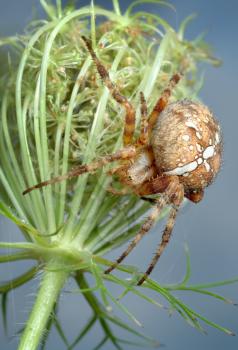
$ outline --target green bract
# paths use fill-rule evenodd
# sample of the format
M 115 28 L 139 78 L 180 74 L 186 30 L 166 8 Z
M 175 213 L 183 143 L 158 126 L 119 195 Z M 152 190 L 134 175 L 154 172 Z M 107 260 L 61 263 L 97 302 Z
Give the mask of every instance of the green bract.
M 210 295 L 225 301 L 225 299 L 204 289 L 214 285 L 189 286 L 190 263 L 184 281 L 174 286 L 162 286 L 150 279 L 140 288 L 136 288 L 135 282 L 140 274 L 135 267 L 121 266 L 120 270 L 130 276 L 130 280 L 119 277 L 103 275 L 103 270 L 111 263 L 101 256 L 125 242 L 135 235 L 150 205 L 134 196 L 117 197 L 106 191 L 112 180 L 104 170 L 46 187 L 23 196 L 22 191 L 28 187 L 66 172 L 75 165 L 82 164 L 120 148 L 125 113 L 111 97 L 107 89 L 100 80 L 93 63 L 81 39 L 81 34 L 91 39 L 98 56 L 108 69 L 112 79 L 135 106 L 139 104 L 139 92 L 143 91 L 150 107 L 155 103 L 173 73 L 178 72 L 182 62 L 186 61 L 186 74 L 174 93 L 171 99 L 195 98 L 203 82 L 197 71 L 197 62 L 202 61 L 218 62 L 210 55 L 209 50 L 200 38 L 188 42 L 184 38 L 184 31 L 189 19 L 185 20 L 177 33 L 159 15 L 143 12 L 135 12 L 137 4 L 150 2 L 136 1 L 122 15 L 117 0 L 113 0 L 114 10 L 110 11 L 92 5 L 76 10 L 70 7 L 62 9 L 59 0 L 55 6 L 41 0 L 42 4 L 48 15 L 48 19 L 31 23 L 26 34 L 20 37 L 2 39 L 1 44 L 10 46 L 13 63 L 9 63 L 7 72 L 1 78 L 0 179 L 1 194 L 0 203 L 0 213 L 14 222 L 22 232 L 22 242 L 0 243 L 0 249 L 12 249 L 12 254 L 0 256 L 1 263 L 26 259 L 36 260 L 36 265 L 24 274 L 0 287 L 3 298 L 3 313 L 6 322 L 6 297 L 8 292 L 32 279 L 40 269 L 44 271 L 34 306 L 21 338 L 19 349 L 36 349 L 43 335 L 54 323 L 68 349 L 73 349 L 98 320 L 105 334 L 96 350 L 109 340 L 120 350 L 124 341 L 116 337 L 109 325 L 114 324 L 144 339 L 154 346 L 154 342 L 128 326 L 110 312 L 109 302 L 114 303 L 133 320 L 139 323 L 103 283 L 107 280 L 126 288 L 121 298 L 129 291 L 155 305 L 160 306 L 155 300 L 146 295 L 146 289 L 151 289 L 165 298 L 172 309 L 177 310 L 189 323 L 201 330 L 199 319 L 231 335 L 231 332 L 209 321 L 173 296 L 173 290 L 183 289 Z M 57 315 L 49 317 L 56 308 L 59 294 L 68 277 L 74 278 L 92 309 L 93 315 L 78 337 L 70 344 L 60 326 Z M 90 272 L 95 278 L 95 287 L 88 286 L 85 275 Z M 103 304 L 99 302 L 93 293 L 96 289 L 100 290 Z M 169 5 L 163 1 L 150 1 L 155 3 Z M 137 114 L 137 126 L 140 121 Z

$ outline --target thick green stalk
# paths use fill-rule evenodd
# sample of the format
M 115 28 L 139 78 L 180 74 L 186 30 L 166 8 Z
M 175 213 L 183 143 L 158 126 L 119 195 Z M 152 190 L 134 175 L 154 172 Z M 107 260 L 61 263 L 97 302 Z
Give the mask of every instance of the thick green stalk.
M 46 270 L 44 274 L 38 294 L 34 305 L 32 311 L 28 320 L 18 348 L 18 350 L 35 350 L 38 346 L 46 328 L 47 322 L 51 314 L 55 304 L 59 296 L 61 290 L 68 276 L 68 272 L 62 271 L 52 271 Z M 52 265 L 47 267 L 52 270 L 53 266 Z

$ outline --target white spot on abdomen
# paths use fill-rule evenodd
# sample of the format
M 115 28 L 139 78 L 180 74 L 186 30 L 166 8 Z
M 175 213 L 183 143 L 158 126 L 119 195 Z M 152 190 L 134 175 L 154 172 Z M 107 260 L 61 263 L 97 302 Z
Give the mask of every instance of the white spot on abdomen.
M 199 129 L 195 123 L 193 121 L 189 120 L 190 121 L 186 121 L 185 125 L 196 130 L 197 131 L 199 131 Z
M 215 147 L 213 146 L 209 146 L 204 150 L 203 154 L 203 158 L 206 159 L 213 157 L 215 149 Z
M 218 132 L 217 131 L 215 135 L 216 143 L 216 144 L 220 143 L 220 136 Z
M 202 138 L 202 137 L 201 133 L 197 132 L 196 133 L 197 138 L 201 140 Z
M 165 172 L 165 174 L 170 175 L 182 175 L 186 173 L 188 173 L 196 169 L 198 165 L 197 161 L 195 161 L 188 163 L 181 167 L 178 167 L 172 170 Z
M 204 163 L 205 167 L 207 172 L 209 172 L 211 168 L 210 167 L 209 163 L 205 160 Z
M 198 152 L 202 152 L 203 148 L 200 144 L 196 143 L 196 147 L 198 151 Z
M 199 158 L 198 157 L 197 162 L 199 165 L 203 163 L 203 159 L 202 158 Z
M 190 140 L 190 136 L 188 135 L 183 135 L 182 138 L 184 141 L 189 141 Z

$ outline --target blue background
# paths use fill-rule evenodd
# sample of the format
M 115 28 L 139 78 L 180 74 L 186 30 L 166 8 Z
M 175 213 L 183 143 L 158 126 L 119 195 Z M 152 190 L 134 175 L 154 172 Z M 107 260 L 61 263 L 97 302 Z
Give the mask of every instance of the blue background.
M 202 32 L 207 31 L 206 39 L 215 49 L 215 54 L 222 59 L 223 64 L 220 68 L 206 67 L 205 83 L 200 95 L 203 101 L 212 109 L 222 125 L 224 136 L 224 158 L 221 172 L 216 181 L 207 191 L 204 201 L 197 205 L 188 205 L 182 212 L 177 221 L 172 241 L 165 253 L 154 273 L 154 277 L 163 283 L 175 282 L 181 279 L 185 265 L 184 246 L 185 241 L 189 246 L 192 262 L 192 283 L 200 283 L 232 278 L 238 276 L 238 224 L 237 197 L 238 163 L 237 159 L 238 143 L 238 117 L 237 113 L 238 87 L 238 47 L 237 43 L 238 27 L 238 2 L 234 0 L 219 0 L 215 1 L 197 0 L 175 0 L 170 2 L 176 6 L 176 13 L 161 7 L 150 5 L 146 6 L 167 19 L 173 27 L 177 28 L 182 19 L 194 12 L 198 14 L 197 18 L 189 27 L 186 37 L 191 38 Z M 144 325 L 143 331 L 160 340 L 169 350 L 201 349 L 232 350 L 238 348 L 238 336 L 230 337 L 207 326 L 208 335 L 202 334 L 185 323 L 176 313 L 169 317 L 166 311 L 155 308 L 130 295 L 124 301 Z M 9 302 L 9 334 L 8 338 L 3 335 L 2 319 L 0 317 L 0 349 L 8 350 L 17 348 L 17 330 L 22 327 L 33 304 L 37 283 L 33 282 L 24 286 L 10 295 Z M 33 16 L 35 11 L 43 15 L 39 1 L 27 0 L 0 0 L 0 36 L 11 35 L 21 31 Z M 198 311 L 210 319 L 231 329 L 238 334 L 238 308 L 198 295 L 182 292 L 177 294 Z M 89 314 L 87 305 L 79 296 L 66 293 L 73 285 L 67 285 L 61 297 L 60 318 L 68 336 L 72 339 Z M 151 258 L 159 238 L 162 226 L 158 225 L 137 249 L 130 256 L 126 262 L 138 265 L 143 270 Z M 11 223 L 0 217 L 1 240 L 19 240 L 19 234 Z M 25 263 L 18 263 L 16 268 L 12 269 L 10 263 L 0 267 L 0 277 L 2 281 L 13 277 L 24 269 Z M 217 291 L 238 302 L 238 284 L 219 288 Z M 90 349 L 101 334 L 97 326 L 82 343 L 82 349 Z M 54 331 L 50 337 L 47 349 L 64 349 L 63 345 Z M 121 7 L 126 8 L 132 1 L 120 0 Z M 98 5 L 111 6 L 111 1 L 97 1 Z M 113 345 L 104 345 L 105 350 L 113 349 Z M 86 5 L 90 1 L 79 1 L 79 5 Z M 111 258 L 115 257 L 119 252 L 112 252 Z

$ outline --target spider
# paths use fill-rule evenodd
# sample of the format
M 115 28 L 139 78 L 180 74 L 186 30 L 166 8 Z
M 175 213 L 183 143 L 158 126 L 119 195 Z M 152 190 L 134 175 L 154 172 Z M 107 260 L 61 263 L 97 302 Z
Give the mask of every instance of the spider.
M 111 266 L 106 270 L 105 274 L 112 272 L 127 256 L 154 224 L 164 206 L 170 206 L 170 210 L 166 225 L 162 235 L 161 241 L 149 266 L 137 284 L 141 286 L 152 271 L 170 240 L 177 214 L 182 202 L 185 197 L 196 204 L 202 200 L 205 188 L 212 183 L 220 168 L 222 147 L 220 126 L 209 109 L 203 104 L 186 99 L 175 102 L 169 103 L 170 94 L 182 77 L 182 73 L 174 74 L 170 80 L 167 87 L 162 93 L 150 114 L 148 114 L 144 94 L 140 91 L 140 101 L 141 123 L 139 137 L 134 141 L 135 125 L 135 109 L 127 98 L 121 94 L 118 88 L 111 80 L 108 72 L 93 50 L 90 40 L 82 36 L 83 41 L 95 64 L 97 70 L 103 82 L 109 90 L 114 100 L 125 109 L 125 119 L 123 137 L 123 148 L 112 154 L 107 155 L 89 164 L 77 166 L 66 174 L 37 184 L 26 189 L 23 195 L 33 190 L 86 173 L 91 173 L 111 162 L 120 162 L 117 166 L 109 171 L 109 176 L 116 175 L 123 186 L 121 191 L 114 190 L 114 194 L 121 195 L 128 193 L 133 193 L 142 198 L 154 194 L 158 194 L 151 211 L 141 228 L 127 248 Z

